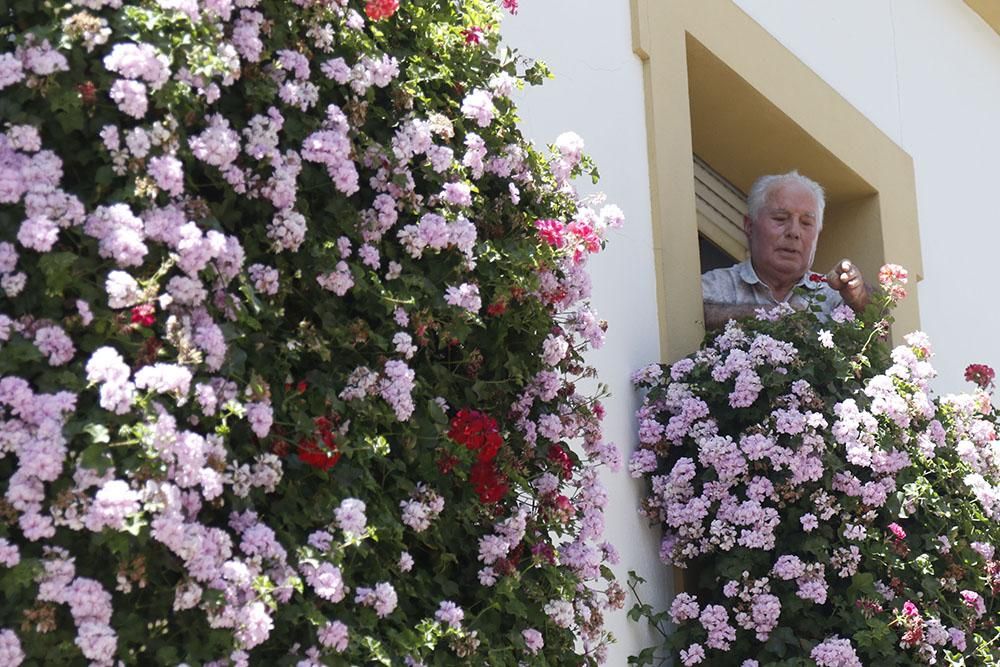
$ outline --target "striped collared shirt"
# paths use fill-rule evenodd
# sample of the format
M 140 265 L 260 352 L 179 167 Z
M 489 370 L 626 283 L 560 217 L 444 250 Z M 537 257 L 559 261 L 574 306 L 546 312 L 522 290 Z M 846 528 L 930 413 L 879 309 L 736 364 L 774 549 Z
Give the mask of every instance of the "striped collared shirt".
M 724 304 L 757 305 L 767 308 L 775 307 L 779 303 L 773 296 L 770 289 L 757 275 L 749 259 L 731 267 L 709 271 L 701 276 L 703 299 L 707 304 Z M 812 293 L 825 296 L 825 300 L 819 303 L 823 313 L 828 315 L 834 309 L 844 303 L 840 294 L 828 286 L 824 275 L 807 271 L 795 286 L 802 286 Z M 784 301 L 797 310 L 803 310 L 807 304 L 805 299 L 792 290 Z

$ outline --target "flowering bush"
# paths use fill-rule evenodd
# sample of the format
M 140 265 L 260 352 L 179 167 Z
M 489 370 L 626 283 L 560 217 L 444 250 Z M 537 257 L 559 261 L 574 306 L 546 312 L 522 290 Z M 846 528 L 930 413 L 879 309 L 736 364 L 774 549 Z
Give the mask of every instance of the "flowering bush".
M 665 613 L 639 603 L 631 612 L 632 618 L 647 617 L 668 637 L 663 647 L 649 649 L 633 660 L 642 665 L 666 650 L 684 665 L 727 665 L 998 664 L 1000 652 L 1000 452 L 997 415 L 985 390 L 933 399 L 930 392 L 932 350 L 925 334 L 912 333 L 891 353 L 879 337 L 887 330 L 889 308 L 904 295 L 905 273 L 897 266 L 882 270 L 883 291 L 862 317 L 843 306 L 824 323 L 811 311 L 797 313 L 761 312 L 759 320 L 729 324 L 693 355 L 670 366 L 653 365 L 638 372 L 634 380 L 648 392 L 638 413 L 640 446 L 628 462 L 631 474 L 652 481 L 641 511 L 665 530 L 660 555 L 663 562 L 690 571 L 688 590 L 679 593 Z M 990 369 L 973 369 L 976 378 L 993 378 Z
M 500 45 L 497 27 L 502 9 L 516 12 L 517 2 L 409 0 L 74 0 L 68 3 L 8 2 L 0 12 L 0 460 L 0 663 L 189 664 L 575 664 L 599 662 L 605 651 L 602 611 L 622 604 L 623 593 L 603 564 L 616 555 L 601 539 L 605 498 L 596 467 L 620 465 L 615 447 L 601 439 L 601 402 L 577 391 L 576 380 L 594 375 L 580 355 L 603 341 L 603 325 L 588 306 L 587 258 L 623 220 L 617 207 L 578 199 L 568 181 L 592 170 L 576 134 L 564 134 L 546 158 L 520 136 L 510 94 L 546 73 Z

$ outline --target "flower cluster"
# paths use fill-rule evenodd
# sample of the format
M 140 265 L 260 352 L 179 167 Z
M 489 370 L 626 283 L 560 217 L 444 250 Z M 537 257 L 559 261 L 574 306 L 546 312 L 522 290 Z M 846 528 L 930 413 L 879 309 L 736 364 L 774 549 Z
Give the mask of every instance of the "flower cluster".
M 964 376 L 967 381 L 972 382 L 983 389 L 987 389 L 993 385 L 995 377 L 995 373 L 994 369 L 987 365 L 983 364 L 971 364 L 965 368 Z
M 0 45 L 0 452 L 0 664 L 129 664 L 466 664 L 488 661 L 594 665 L 606 657 L 605 612 L 622 605 L 623 593 L 604 566 L 618 557 L 602 537 L 607 496 L 596 469 L 620 466 L 618 450 L 601 435 L 603 413 L 583 353 L 602 342 L 606 326 L 589 307 L 588 260 L 622 221 L 621 211 L 597 197 L 580 199 L 571 183 L 592 170 L 579 137 L 567 132 L 544 154 L 520 135 L 512 91 L 542 79 L 545 69 L 500 45 L 499 20 L 517 1 L 281 0 L 76 0 L 68 3 L 20 3 L 5 10 Z M 559 242 L 540 238 L 535 220 L 551 220 Z
M 1000 656 L 989 643 L 997 631 L 996 544 L 1000 472 L 996 417 L 986 393 L 932 398 L 929 385 L 934 373 L 930 343 L 924 333 L 912 333 L 891 352 L 877 339 L 906 272 L 890 265 L 882 270 L 884 290 L 865 314 L 821 323 L 811 311 L 730 323 L 693 355 L 668 366 L 653 365 L 636 372 L 633 380 L 647 392 L 637 415 L 639 444 L 628 465 L 632 476 L 649 478 L 651 491 L 640 512 L 665 529 L 659 556 L 666 564 L 701 571 L 701 581 L 675 597 L 668 616 L 679 627 L 666 646 L 683 665 L 810 659 L 818 665 L 862 665 L 899 652 L 910 665 Z M 822 325 L 828 341 L 815 333 Z
M 475 410 L 461 409 L 452 420 L 448 435 L 454 441 L 475 453 L 476 459 L 471 468 L 469 479 L 481 502 L 486 503 L 494 503 L 502 499 L 508 491 L 508 481 L 505 475 L 499 472 L 494 460 L 499 452 L 503 442 L 499 433 L 496 420 Z

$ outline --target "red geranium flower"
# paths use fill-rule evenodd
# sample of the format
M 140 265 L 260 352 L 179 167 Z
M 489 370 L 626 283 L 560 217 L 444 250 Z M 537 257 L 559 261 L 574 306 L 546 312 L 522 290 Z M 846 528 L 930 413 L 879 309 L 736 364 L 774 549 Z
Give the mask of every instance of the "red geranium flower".
M 490 304 L 487 308 L 487 315 L 492 316 L 497 316 L 501 315 L 505 312 L 507 308 L 507 304 L 505 300 L 501 298 L 494 302 Z
M 298 457 L 303 463 L 322 470 L 327 470 L 336 465 L 341 456 L 335 441 L 332 430 L 333 422 L 325 417 L 319 417 L 314 420 L 316 431 L 313 437 L 299 439 L 297 450 Z
M 442 474 L 449 474 L 460 461 L 457 457 L 450 455 L 443 455 L 438 459 L 436 463 L 439 470 Z
M 131 323 L 139 325 L 143 327 L 151 327 L 155 322 L 155 306 L 151 303 L 146 303 L 134 307 L 131 311 Z
M 473 465 L 470 474 L 470 481 L 481 502 L 488 504 L 500 501 L 506 494 L 508 490 L 507 478 L 497 470 L 492 462 L 480 460 Z
M 365 7 L 365 12 L 371 20 L 376 21 L 391 17 L 397 11 L 399 4 L 399 0 L 369 0 Z
M 311 438 L 304 438 L 299 441 L 297 454 L 300 460 L 304 463 L 315 468 L 325 471 L 336 465 L 342 454 L 334 448 L 332 451 L 325 448 L 318 444 L 316 440 Z
M 985 364 L 970 364 L 965 370 L 965 379 L 975 384 L 984 389 L 993 383 L 995 376 L 995 371 L 989 366 Z
M 81 84 L 77 85 L 77 90 L 80 96 L 82 102 L 86 105 L 92 105 L 96 103 L 97 99 L 96 93 L 97 89 L 94 83 L 89 80 Z
M 479 461 L 490 461 L 496 456 L 503 442 L 499 432 L 496 420 L 485 414 L 475 410 L 461 409 L 452 420 L 448 436 L 456 442 L 463 445 L 471 451 L 476 451 Z
M 502 499 L 508 491 L 508 479 L 496 467 L 494 461 L 503 443 L 496 420 L 488 415 L 479 411 L 463 408 L 452 418 L 448 435 L 452 440 L 477 453 L 477 460 L 471 468 L 469 480 L 482 503 L 495 503 Z M 439 461 L 439 469 L 443 462 Z

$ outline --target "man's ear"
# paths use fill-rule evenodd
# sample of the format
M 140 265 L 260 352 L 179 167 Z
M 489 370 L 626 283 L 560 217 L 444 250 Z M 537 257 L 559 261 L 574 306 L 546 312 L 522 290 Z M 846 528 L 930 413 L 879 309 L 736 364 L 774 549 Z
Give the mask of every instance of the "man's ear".
M 747 236 L 748 241 L 751 235 L 753 221 L 749 215 L 743 215 L 743 227 L 744 231 Z

